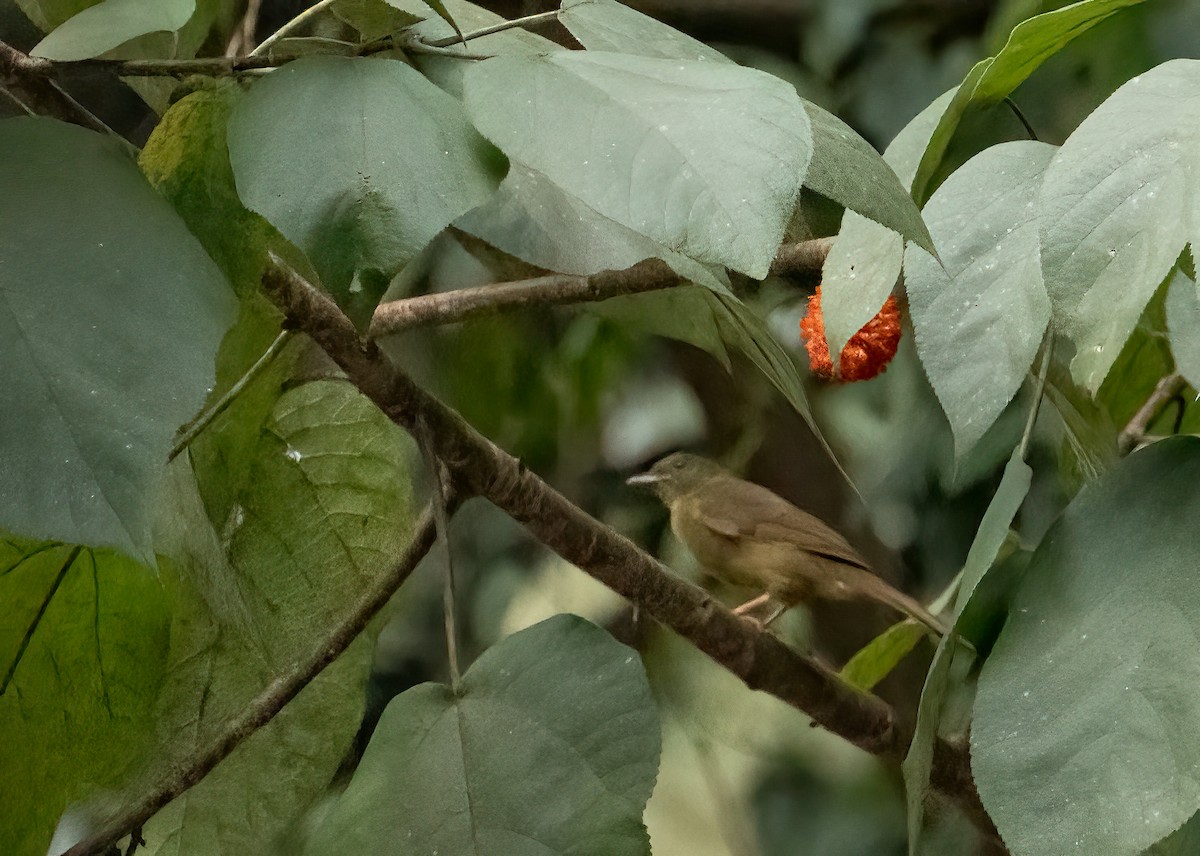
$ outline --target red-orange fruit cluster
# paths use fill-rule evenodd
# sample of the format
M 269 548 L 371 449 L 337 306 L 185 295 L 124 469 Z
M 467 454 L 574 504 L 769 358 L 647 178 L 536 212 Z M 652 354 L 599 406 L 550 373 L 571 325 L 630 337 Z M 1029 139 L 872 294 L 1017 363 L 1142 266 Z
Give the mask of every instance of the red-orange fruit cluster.
M 819 286 L 809 299 L 809 311 L 800 322 L 800 329 L 809 355 L 811 371 L 820 378 L 846 382 L 870 379 L 883 372 L 896 353 L 901 334 L 900 309 L 894 296 L 889 296 L 879 313 L 858 331 L 846 344 L 841 353 L 839 371 L 834 370 L 826 340 L 820 302 L 821 290 Z

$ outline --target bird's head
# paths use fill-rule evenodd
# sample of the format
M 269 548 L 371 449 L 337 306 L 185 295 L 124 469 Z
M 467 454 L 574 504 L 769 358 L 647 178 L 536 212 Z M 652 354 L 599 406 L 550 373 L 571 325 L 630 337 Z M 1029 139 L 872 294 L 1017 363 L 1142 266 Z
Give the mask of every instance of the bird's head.
M 716 463 L 699 456 L 678 451 L 656 462 L 648 471 L 628 478 L 627 484 L 648 486 L 664 503 L 670 504 L 673 500 L 702 486 L 712 478 L 722 475 L 725 471 Z

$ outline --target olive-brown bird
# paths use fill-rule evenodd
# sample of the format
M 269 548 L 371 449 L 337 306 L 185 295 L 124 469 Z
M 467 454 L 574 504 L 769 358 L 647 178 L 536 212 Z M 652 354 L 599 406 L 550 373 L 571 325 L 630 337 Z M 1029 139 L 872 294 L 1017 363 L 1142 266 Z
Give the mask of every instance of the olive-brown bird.
M 764 627 L 790 607 L 813 599 L 874 601 L 886 604 L 943 635 L 947 627 L 920 604 L 872 573 L 865 561 L 836 530 L 762 486 L 743 480 L 712 461 L 686 453 L 674 453 L 660 460 L 649 471 L 629 478 L 627 484 L 649 486 L 670 510 L 671 527 L 707 572 L 728 583 L 765 592 L 734 610 L 739 615 L 773 598 L 780 604 L 763 623 Z

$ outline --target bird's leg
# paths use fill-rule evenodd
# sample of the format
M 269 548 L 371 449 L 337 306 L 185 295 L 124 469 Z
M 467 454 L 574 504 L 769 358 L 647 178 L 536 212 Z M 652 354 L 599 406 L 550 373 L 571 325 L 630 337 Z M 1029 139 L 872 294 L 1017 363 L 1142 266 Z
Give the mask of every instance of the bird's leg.
M 740 605 L 732 610 L 734 615 L 742 615 L 769 601 L 770 595 L 766 592 Z

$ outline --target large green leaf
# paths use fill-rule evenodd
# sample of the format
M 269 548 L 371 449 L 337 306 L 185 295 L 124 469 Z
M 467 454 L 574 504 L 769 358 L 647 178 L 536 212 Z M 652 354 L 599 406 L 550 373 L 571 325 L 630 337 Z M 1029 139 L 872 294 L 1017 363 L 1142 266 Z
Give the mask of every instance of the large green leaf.
M 826 336 L 831 355 L 836 359 L 849 339 L 880 310 L 899 278 L 904 256 L 902 235 L 852 211 L 847 211 L 843 219 L 841 228 L 823 267 L 821 304 Z M 883 154 L 883 159 L 895 172 L 904 187 L 908 187 L 930 136 L 952 94 L 945 93 L 914 118 L 896 137 Z
M 395 60 L 312 57 L 292 62 L 267 76 L 233 109 L 228 128 L 229 154 L 239 193 L 246 206 L 260 214 L 306 253 L 325 285 L 357 322 L 365 324 L 389 281 L 453 219 L 486 200 L 496 187 L 498 161 L 494 151 L 470 126 L 459 103 L 406 64 Z
M 80 60 L 97 56 L 137 37 L 156 32 L 174 32 L 182 28 L 192 16 L 196 7 L 195 0 L 105 0 L 98 4 L 84 9 L 60 25 L 33 48 L 30 55 L 60 61 Z
M 152 749 L 153 705 L 166 666 L 170 617 L 161 584 L 151 569 L 112 552 L 8 538 L 0 541 L 0 742 L 0 793 L 4 794 L 0 820 L 0 837 L 9 856 L 41 856 L 46 853 L 57 821 L 68 805 L 116 786 Z
M 674 60 L 587 51 L 561 52 L 541 57 L 498 57 L 476 65 L 465 76 L 465 101 L 476 126 L 514 161 L 538 173 L 596 213 L 699 262 L 730 267 L 756 277 L 765 277 L 793 208 L 812 149 L 809 121 L 795 90 L 782 81 L 755 70 L 707 61 Z
M 1039 546 L 1015 598 L 1009 617 L 980 675 L 972 732 L 972 769 L 982 800 L 1014 856 L 1086 853 L 1096 856 L 1133 856 L 1174 830 L 1200 808 L 1200 652 L 1194 643 L 1200 630 L 1200 543 L 1194 535 L 1200 513 L 1200 440 L 1174 437 L 1139 451 L 1080 492 Z
M 414 451 L 407 437 L 346 381 L 312 381 L 279 395 L 279 383 L 264 377 L 222 417 L 222 430 L 206 431 L 195 441 L 196 481 L 177 463 L 170 507 L 164 510 L 163 563 L 177 603 L 171 641 L 171 671 L 157 710 L 162 762 L 168 765 L 209 746 L 235 716 L 277 676 L 313 656 L 334 624 L 342 621 L 363 590 L 376 585 L 407 541 L 411 524 L 409 463 Z M 267 851 L 329 783 L 360 724 L 374 632 L 370 630 L 251 740 L 239 747 L 207 778 L 165 808 L 143 829 L 151 852 L 158 854 L 211 854 Z M 261 399 L 278 398 L 262 422 Z
M 1071 365 L 1072 376 L 1093 393 L 1099 388 L 1146 305 L 1188 242 L 1198 240 L 1200 219 L 1200 60 L 1175 60 L 1159 66 L 1122 86 L 1075 130 L 1046 170 L 1039 212 L 1043 277 L 1053 305 L 1055 322 L 1075 343 L 1076 353 Z
M 681 254 L 641 232 L 600 214 L 577 197 L 565 191 L 545 176 L 515 162 L 498 190 L 487 203 L 461 217 L 455 225 L 511 255 L 538 267 L 569 274 L 588 275 L 607 270 L 622 270 L 648 258 L 661 258 L 680 276 L 717 291 L 728 291 L 728 281 L 724 271 Z
M 976 64 L 958 88 L 933 132 L 911 185 L 914 197 L 920 203 L 929 197 L 931 182 L 963 117 L 970 108 L 1001 101 L 1020 85 L 1044 62 L 1076 38 L 1120 10 L 1144 0 L 1084 0 L 1028 19 L 1014 28 L 1007 42 L 998 54 Z
M 505 854 L 509 856 L 580 854 L 646 856 L 650 840 L 640 817 L 655 781 L 660 751 L 658 716 L 638 654 L 578 617 L 559 615 L 503 640 L 484 653 L 466 674 L 457 693 L 440 684 L 423 684 L 394 699 L 384 712 L 350 786 L 326 816 L 305 853 L 312 854 L 383 853 Z
M 16 0 L 16 4 L 27 17 L 43 32 L 49 32 L 70 18 L 87 8 L 95 5 L 103 0 Z
M 13 119 L 0 123 L 0 181 L 6 200 L 0 228 L 0 363 L 5 379 L 0 389 L 0 525 L 23 535 L 117 548 L 147 557 L 155 492 L 176 429 L 196 410 L 213 381 L 213 359 L 221 337 L 233 319 L 234 301 L 224 278 L 171 207 L 152 190 L 119 143 L 84 129 L 43 119 Z
M 1035 206 L 1044 171 L 1057 149 L 1047 144 L 1021 140 L 991 147 L 968 161 L 939 188 L 925 208 L 925 217 L 941 253 L 941 262 L 911 244 L 905 256 L 905 280 L 918 354 L 951 425 L 959 460 L 976 445 L 1019 389 L 1036 354 L 1050 316 L 1050 303 L 1041 279 Z
M 216 88 L 197 91 L 179 100 L 165 113 L 148 140 L 140 156 L 139 163 L 150 182 L 167 198 L 224 272 L 239 295 L 259 291 L 261 277 L 267 263 L 267 242 L 275 232 L 263 218 L 245 209 L 237 194 L 226 145 L 226 126 L 233 107 L 242 97 L 242 89 L 230 82 Z
M 1195 281 L 1180 270 L 1176 270 L 1169 284 L 1166 299 L 1166 318 L 1169 331 L 1171 347 L 1177 369 L 1193 388 L 1200 389 L 1200 294 Z
M 668 59 L 732 63 L 729 59 L 713 48 L 615 0 L 566 0 L 562 3 L 558 19 L 586 49 L 596 51 L 607 51 Z

